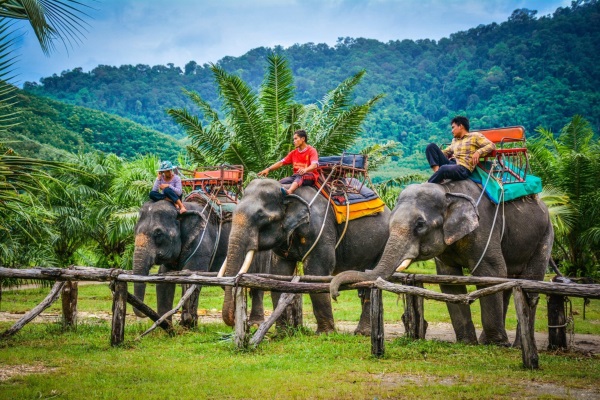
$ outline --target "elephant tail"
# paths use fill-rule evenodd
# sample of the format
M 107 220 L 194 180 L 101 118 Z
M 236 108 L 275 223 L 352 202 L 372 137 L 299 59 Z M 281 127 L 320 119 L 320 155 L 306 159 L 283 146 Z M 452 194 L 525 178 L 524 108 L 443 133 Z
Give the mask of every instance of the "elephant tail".
M 335 276 L 332 280 L 330 284 L 330 295 L 335 301 L 339 295 L 339 286 L 346 284 L 350 284 L 365 281 L 370 281 L 374 279 L 373 275 L 366 272 L 356 271 L 345 271 Z

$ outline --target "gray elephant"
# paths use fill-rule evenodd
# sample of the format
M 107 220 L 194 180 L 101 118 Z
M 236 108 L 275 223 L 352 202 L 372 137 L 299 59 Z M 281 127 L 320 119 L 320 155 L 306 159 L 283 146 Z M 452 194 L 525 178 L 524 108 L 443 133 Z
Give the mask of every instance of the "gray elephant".
M 545 204 L 536 195 L 522 198 L 500 205 L 496 216 L 497 207 L 484 195 L 477 206 L 474 199 L 479 199 L 482 190 L 470 180 L 452 182 L 442 185 L 427 183 L 409 186 L 400 194 L 390 220 L 390 236 L 381 260 L 375 269 L 366 273 L 348 272 L 335 277 L 330 286 L 331 296 L 337 296 L 339 285 L 353 282 L 374 280 L 378 277 L 389 278 L 399 266 L 405 268 L 413 261 L 436 258 L 437 273 L 444 275 L 463 275 L 463 268 L 469 269 L 473 276 L 517 278 L 542 281 L 548 264 L 553 243 L 554 233 Z M 507 345 L 508 340 L 505 328 L 505 320 L 511 291 L 480 298 L 483 331 L 479 338 L 479 343 Z M 447 304 L 457 341 L 475 344 L 477 340 L 469 306 L 463 305 Z M 465 286 L 440 285 L 443 292 L 454 294 L 466 293 Z M 534 324 L 538 295 L 530 295 L 530 322 Z M 516 346 L 520 345 L 519 334 L 517 334 Z
M 157 202 L 148 201 L 140 209 L 138 222 L 135 227 L 135 243 L 133 273 L 137 275 L 148 275 L 150 268 L 154 265 L 160 265 L 160 273 L 186 269 L 194 271 L 217 271 L 223 263 L 226 255 L 231 225 L 230 220 L 220 224 L 214 213 L 197 202 L 184 202 L 187 212 L 180 214 L 170 201 L 161 200 Z M 156 283 L 158 315 L 162 315 L 173 308 L 175 284 Z M 263 319 L 262 292 L 253 290 L 253 306 L 250 318 L 257 322 Z M 181 319 L 185 325 L 195 325 L 197 304 L 193 304 L 189 312 L 191 316 L 184 312 Z M 143 301 L 146 285 L 142 283 L 134 283 L 134 294 Z M 138 310 L 134 309 L 137 316 L 144 316 Z M 191 318 L 192 322 L 188 323 L 186 318 Z
M 306 186 L 298 188 L 292 196 L 281 193 L 282 185 L 277 181 L 270 179 L 255 179 L 246 188 L 244 194 L 233 215 L 233 223 L 229 243 L 225 276 L 233 276 L 239 272 L 244 259 L 249 260 L 247 254 L 251 254 L 255 251 L 271 249 L 274 254 L 272 267 L 275 273 L 291 275 L 298 261 L 304 260 L 304 274 L 325 276 L 335 274 L 345 270 L 373 268 L 378 262 L 388 237 L 388 222 L 391 211 L 386 208 L 379 214 L 350 221 L 344 237 L 337 249 L 335 247 L 344 229 L 344 224 L 338 224 L 327 200 L 312 187 Z M 327 293 L 310 294 L 317 323 L 317 333 L 331 332 L 335 330 L 330 298 Z M 223 321 L 230 326 L 234 324 L 234 307 L 231 288 L 226 288 L 223 309 Z M 363 310 L 356 334 L 370 334 L 370 310 L 367 302 L 363 300 Z M 312 250 L 308 253 L 322 230 L 321 236 Z M 308 207 L 314 197 L 314 203 Z

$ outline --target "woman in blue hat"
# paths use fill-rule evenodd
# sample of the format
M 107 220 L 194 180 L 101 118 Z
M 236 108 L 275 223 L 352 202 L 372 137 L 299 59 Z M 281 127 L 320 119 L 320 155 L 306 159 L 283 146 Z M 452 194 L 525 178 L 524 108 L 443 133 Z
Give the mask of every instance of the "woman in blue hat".
M 173 203 L 180 213 L 183 213 L 187 211 L 180 198 L 182 191 L 182 187 L 181 178 L 173 172 L 174 167 L 170 161 L 162 161 L 158 170 L 157 169 L 158 174 L 157 178 L 149 195 L 150 199 L 154 201 L 164 200 L 165 199 Z

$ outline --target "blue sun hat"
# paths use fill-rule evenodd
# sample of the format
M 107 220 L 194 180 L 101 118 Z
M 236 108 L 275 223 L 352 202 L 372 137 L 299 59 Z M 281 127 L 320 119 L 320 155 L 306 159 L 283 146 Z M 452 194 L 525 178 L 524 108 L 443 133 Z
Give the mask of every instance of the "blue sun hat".
M 161 161 L 159 165 L 159 170 L 158 168 L 157 172 L 161 172 L 173 170 L 174 168 L 173 164 L 169 161 Z

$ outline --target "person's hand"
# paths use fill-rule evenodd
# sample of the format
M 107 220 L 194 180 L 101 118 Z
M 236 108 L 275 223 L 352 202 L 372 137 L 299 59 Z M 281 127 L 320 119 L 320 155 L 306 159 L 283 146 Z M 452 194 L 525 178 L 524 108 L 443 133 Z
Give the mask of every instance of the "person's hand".
M 298 169 L 297 173 L 300 175 L 304 175 L 306 173 L 305 168 L 301 168 L 299 169 Z
M 472 161 L 473 165 L 474 165 L 478 164 L 480 159 L 480 155 L 479 151 L 476 151 L 472 156 Z
M 258 176 L 262 177 L 266 177 L 270 171 L 270 168 L 267 168 L 263 170 L 258 173 Z
M 165 183 L 164 184 L 160 184 L 159 187 L 161 190 L 165 190 L 164 189 L 169 187 L 169 184 Z

